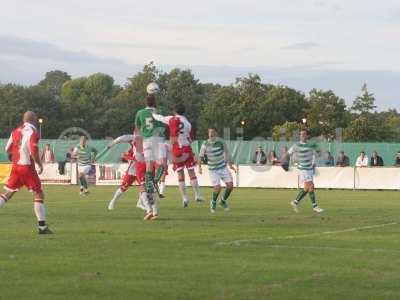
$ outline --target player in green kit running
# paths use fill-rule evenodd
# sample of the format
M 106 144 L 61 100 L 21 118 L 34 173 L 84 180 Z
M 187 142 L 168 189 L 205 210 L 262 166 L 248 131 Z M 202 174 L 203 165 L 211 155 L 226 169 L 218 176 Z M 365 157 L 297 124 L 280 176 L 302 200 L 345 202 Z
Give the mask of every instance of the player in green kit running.
M 295 156 L 298 165 L 297 166 L 299 172 L 300 182 L 304 185 L 302 190 L 300 191 L 295 200 L 290 203 L 293 208 L 295 212 L 298 212 L 298 206 L 301 200 L 308 194 L 309 194 L 312 203 L 313 209 L 315 212 L 319 213 L 323 212 L 323 209 L 319 207 L 316 200 L 314 184 L 313 179 L 315 171 L 316 162 L 315 161 L 319 151 L 317 144 L 309 142 L 309 138 L 307 130 L 303 129 L 300 132 L 300 142 L 293 145 L 284 156 L 283 160 L 289 156 Z
M 77 159 L 80 187 L 80 195 L 88 195 L 89 191 L 88 190 L 87 176 L 88 176 L 90 172 L 92 167 L 92 163 L 94 162 L 97 151 L 96 149 L 87 145 L 87 140 L 86 136 L 80 136 L 80 143 L 73 149 L 72 157 Z
M 160 178 L 164 172 L 164 164 L 162 163 L 166 155 L 164 136 L 165 126 L 153 118 L 153 113 L 155 113 L 156 101 L 156 94 L 159 90 L 157 83 L 150 83 L 147 88 L 148 95 L 146 99 L 146 107 L 137 112 L 135 120 L 135 132 L 140 138 L 142 146 L 144 160 L 146 164 L 145 187 L 149 204 L 150 210 L 146 212 L 144 219 L 147 220 L 158 218 L 158 202 L 154 194 L 154 185 Z M 157 170 L 154 169 L 157 161 L 159 166 Z

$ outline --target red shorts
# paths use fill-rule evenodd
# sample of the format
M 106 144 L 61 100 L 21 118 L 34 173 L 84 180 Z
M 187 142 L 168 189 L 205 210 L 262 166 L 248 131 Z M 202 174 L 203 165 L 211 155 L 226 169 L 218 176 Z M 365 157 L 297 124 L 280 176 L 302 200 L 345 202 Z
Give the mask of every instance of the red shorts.
M 136 180 L 136 176 L 132 175 L 127 172 L 126 172 L 122 179 L 121 188 L 122 191 L 125 191 L 129 189 L 129 187 L 133 185 L 133 184 Z
M 190 146 L 184 146 L 182 147 L 174 150 L 173 165 L 173 170 L 175 171 L 179 171 L 185 169 L 183 168 L 192 169 L 195 167 L 196 163 L 194 155 Z
M 141 185 L 145 183 L 146 165 L 146 163 L 144 162 L 137 162 L 136 165 L 136 175 L 137 185 Z
M 9 191 L 14 192 L 18 191 L 21 187 L 25 186 L 30 191 L 37 193 L 42 193 L 41 182 L 37 173 L 34 167 L 29 165 L 13 165 L 9 179 L 4 188 Z

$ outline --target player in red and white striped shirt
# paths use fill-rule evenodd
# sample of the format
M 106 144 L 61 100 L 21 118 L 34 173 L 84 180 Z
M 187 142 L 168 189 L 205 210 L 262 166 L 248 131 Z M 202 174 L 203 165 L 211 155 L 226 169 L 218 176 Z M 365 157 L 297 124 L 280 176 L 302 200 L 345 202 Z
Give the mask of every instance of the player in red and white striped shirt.
M 192 126 L 184 115 L 185 111 L 185 106 L 182 104 L 177 104 L 174 109 L 174 116 L 164 116 L 153 113 L 153 118 L 156 120 L 168 125 L 170 133 L 170 140 L 172 151 L 171 151 L 173 159 L 173 169 L 178 173 L 179 189 L 181 193 L 183 201 L 183 207 L 188 207 L 189 199 L 186 192 L 184 168 L 186 168 L 190 178 L 190 182 L 195 195 L 196 201 L 200 202 L 203 201 L 203 197 L 201 193 L 195 171 L 196 161 L 190 145 L 193 139 L 193 135 Z
M 5 149 L 11 157 L 12 163 L 12 167 L 10 176 L 4 188 L 6 192 L 0 195 L 0 208 L 4 206 L 21 187 L 26 186 L 28 190 L 34 193 L 34 210 L 38 220 L 39 230 L 39 234 L 47 234 L 52 233 L 46 224 L 45 217 L 44 194 L 41 187 L 41 182 L 38 175 L 42 173 L 43 167 L 39 155 L 38 145 L 39 141 L 39 135 L 35 126 L 37 123 L 37 117 L 34 112 L 28 111 L 23 114 L 23 124 L 12 132 Z M 37 173 L 35 167 L 35 162 L 39 169 Z

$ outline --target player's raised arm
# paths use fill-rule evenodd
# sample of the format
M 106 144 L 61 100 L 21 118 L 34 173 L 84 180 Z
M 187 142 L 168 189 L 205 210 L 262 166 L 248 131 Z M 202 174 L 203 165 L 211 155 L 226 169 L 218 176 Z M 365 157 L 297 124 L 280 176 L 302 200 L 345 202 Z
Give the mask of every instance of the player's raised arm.
M 152 115 L 155 120 L 163 123 L 168 125 L 170 120 L 173 116 L 163 116 L 159 114 L 153 113 Z
M 110 148 L 116 145 L 116 144 L 125 143 L 130 143 L 134 140 L 135 136 L 135 135 L 131 134 L 133 135 L 126 134 L 128 135 L 123 135 L 115 139 L 108 144 L 107 147 Z

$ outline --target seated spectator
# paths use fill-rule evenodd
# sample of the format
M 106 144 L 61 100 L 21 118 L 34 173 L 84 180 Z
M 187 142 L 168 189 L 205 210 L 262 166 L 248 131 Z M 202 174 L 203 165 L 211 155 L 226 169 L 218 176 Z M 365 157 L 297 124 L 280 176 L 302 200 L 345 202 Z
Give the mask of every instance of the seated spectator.
M 357 158 L 355 166 L 358 167 L 368 167 L 368 158 L 366 154 L 365 155 L 365 151 L 361 151 L 360 154 L 361 155 Z
M 254 155 L 253 160 L 252 160 L 254 164 L 261 165 L 265 165 L 267 161 L 267 158 L 265 152 L 263 151 L 261 146 L 259 146 L 256 151 Z
M 270 161 L 272 165 L 280 165 L 280 162 L 277 156 L 276 157 L 276 152 L 274 151 L 270 151 L 269 155 L 268 156 L 269 163 Z
M 340 151 L 338 156 L 336 160 L 336 166 L 341 167 L 346 167 L 350 165 L 349 161 L 349 157 L 345 155 L 344 151 Z
M 330 152 L 331 151 L 326 151 L 324 154 L 322 161 L 322 166 L 328 166 L 326 167 L 333 166 L 334 166 L 334 159 Z
M 399 150 L 396 155 L 395 158 L 395 162 L 394 166 L 399 167 L 400 167 L 400 150 Z
M 55 161 L 55 157 L 50 145 L 51 144 L 46 144 L 44 149 L 41 155 L 41 159 L 43 163 L 54 163 Z
M 377 167 L 384 166 L 384 163 L 382 157 L 378 155 L 377 151 L 374 151 L 371 158 L 370 162 L 370 166 L 373 167 Z

